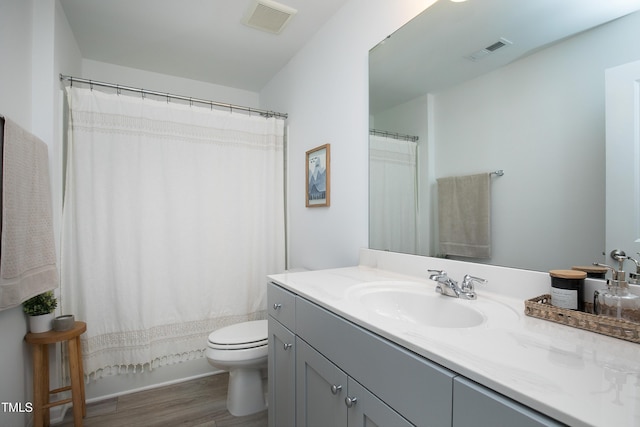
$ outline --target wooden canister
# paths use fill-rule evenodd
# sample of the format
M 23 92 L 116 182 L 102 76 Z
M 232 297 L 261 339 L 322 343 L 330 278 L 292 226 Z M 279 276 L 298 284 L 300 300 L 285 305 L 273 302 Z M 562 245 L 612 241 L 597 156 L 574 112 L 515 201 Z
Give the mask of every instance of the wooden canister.
M 572 269 L 574 270 L 583 271 L 587 273 L 587 278 L 592 278 L 605 279 L 606 274 L 608 270 L 606 267 L 595 266 L 573 266 Z

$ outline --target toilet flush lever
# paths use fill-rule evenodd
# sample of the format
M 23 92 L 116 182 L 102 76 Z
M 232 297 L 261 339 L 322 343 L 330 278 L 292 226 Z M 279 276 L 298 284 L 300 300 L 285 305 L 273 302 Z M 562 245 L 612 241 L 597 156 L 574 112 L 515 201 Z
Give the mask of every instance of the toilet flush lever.
M 282 304 L 278 303 L 274 303 L 273 305 L 273 309 L 275 310 L 279 310 L 282 306 Z
M 290 343 L 284 343 L 283 347 L 285 351 L 286 350 L 289 350 L 292 346 L 292 344 Z

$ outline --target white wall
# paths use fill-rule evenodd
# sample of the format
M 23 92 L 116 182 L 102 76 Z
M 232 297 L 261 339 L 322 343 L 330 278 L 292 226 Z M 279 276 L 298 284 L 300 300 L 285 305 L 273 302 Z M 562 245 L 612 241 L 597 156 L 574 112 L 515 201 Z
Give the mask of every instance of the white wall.
M 261 105 L 289 114 L 288 183 L 289 267 L 314 269 L 354 265 L 358 263 L 358 249 L 368 245 L 368 50 L 420 12 L 434 1 L 403 0 L 351 0 L 340 10 L 260 93 Z M 331 143 L 331 206 L 326 208 L 305 208 L 305 151 L 326 143 Z
M 553 268 L 569 268 L 573 265 L 585 265 L 603 259 L 602 254 L 615 248 L 605 248 L 605 161 L 604 69 L 640 57 L 640 47 L 634 43 L 620 43 L 621 37 L 635 39 L 640 35 L 640 12 L 612 23 L 587 32 L 435 96 L 435 121 L 436 177 L 460 175 L 505 169 L 505 176 L 493 179 L 493 256 L 490 263 L 544 271 Z
M 49 146 L 49 154 L 52 177 L 55 177 L 58 136 L 58 129 L 56 119 L 58 112 L 55 71 L 61 62 L 79 62 L 77 48 L 64 42 L 65 36 L 64 19 L 60 20 L 59 7 L 54 0 L 25 1 L 21 0 L 3 0 L 0 4 L 0 55 L 3 65 L 0 69 L 0 112 L 39 137 Z M 0 362 L 0 402 L 24 403 L 32 401 L 32 383 L 30 351 L 23 339 L 27 330 L 25 318 L 20 306 L 0 312 Z M 30 420 L 30 413 L 11 413 L 0 410 L 0 426 L 25 426 Z M 54 205 L 59 205 L 56 179 L 52 181 Z M 61 60 L 55 64 L 54 58 L 59 52 Z M 55 227 L 60 222 L 54 217 Z M 54 363 L 53 376 L 57 373 Z
M 259 94 L 255 92 L 227 87 L 193 80 L 140 70 L 92 60 L 83 59 L 81 75 L 77 74 L 72 76 L 99 81 L 166 93 L 192 97 L 224 103 L 259 108 Z
M 30 128 L 31 120 L 31 78 L 32 60 L 31 55 L 32 31 L 32 1 L 25 1 L 17 0 L 7 1 L 3 0 L 0 4 L 0 51 L 3 65 L 0 69 L 0 87 L 2 95 L 0 99 L 0 110 L 2 114 L 11 117 L 13 121 L 26 128 Z
M 32 30 L 32 1 L 13 0 L 0 2 L 0 55 L 3 65 L 0 69 L 0 113 L 16 122 L 27 129 L 31 129 L 31 80 L 32 60 L 31 56 Z M 28 349 L 23 339 L 27 330 L 25 318 L 20 307 L 0 312 L 0 340 L 3 344 L 0 347 L 0 402 L 19 403 L 26 404 L 31 389 L 30 360 L 26 357 Z M 0 408 L 0 426 L 24 426 L 28 418 L 28 414 L 6 412 Z M 5 66 L 12 63 L 11 67 Z

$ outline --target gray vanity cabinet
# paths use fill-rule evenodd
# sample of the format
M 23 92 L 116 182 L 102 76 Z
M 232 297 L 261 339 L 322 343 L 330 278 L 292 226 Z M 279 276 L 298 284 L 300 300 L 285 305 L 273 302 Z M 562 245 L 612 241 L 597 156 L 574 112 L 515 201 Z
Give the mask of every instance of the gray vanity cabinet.
M 295 362 L 296 358 L 295 329 L 295 296 L 278 287 L 269 284 L 268 291 L 269 311 L 268 322 L 268 372 L 269 426 L 276 427 L 295 427 Z
M 296 392 L 297 396 L 297 426 L 319 426 L 350 427 L 383 426 L 408 427 L 413 425 L 401 416 L 373 394 L 302 340 L 298 339 L 297 350 Z
M 402 426 L 453 427 L 518 426 L 536 427 L 562 426 L 558 422 L 407 350 L 307 300 L 270 283 L 268 287 L 269 323 L 269 427 L 291 426 Z
M 534 411 L 510 399 L 461 376 L 454 378 L 453 392 L 454 406 L 452 427 L 514 426 L 523 427 L 558 427 L 564 425 L 544 415 Z

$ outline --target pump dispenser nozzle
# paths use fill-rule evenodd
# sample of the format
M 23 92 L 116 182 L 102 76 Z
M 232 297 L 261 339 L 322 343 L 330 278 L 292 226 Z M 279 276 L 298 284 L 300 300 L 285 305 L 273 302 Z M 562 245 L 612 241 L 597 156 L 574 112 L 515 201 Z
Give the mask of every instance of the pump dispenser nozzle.
M 634 272 L 630 272 L 629 275 L 629 283 L 632 284 L 639 284 L 640 282 L 640 261 L 630 257 L 626 258 L 634 263 L 636 267 L 636 271 Z M 636 254 L 640 255 L 640 251 Z
M 627 274 L 622 269 L 622 264 L 624 260 L 619 260 L 619 269 L 617 270 L 613 267 L 605 264 L 594 262 L 593 265 L 603 267 L 611 270 L 612 274 L 612 278 L 606 281 L 611 286 L 619 286 L 618 282 L 622 282 L 626 285 L 627 283 L 625 279 Z

